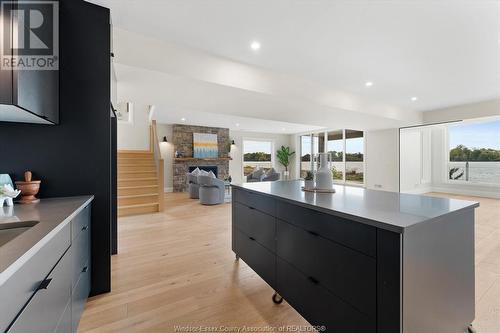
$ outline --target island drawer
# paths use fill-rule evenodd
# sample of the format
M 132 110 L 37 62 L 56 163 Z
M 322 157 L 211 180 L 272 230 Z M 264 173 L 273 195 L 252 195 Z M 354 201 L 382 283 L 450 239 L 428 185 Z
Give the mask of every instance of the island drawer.
M 232 194 L 233 201 L 235 201 L 245 205 L 249 207 L 254 208 L 268 214 L 272 216 L 276 216 L 276 200 L 271 197 L 253 193 L 248 191 L 242 190 L 238 188 L 233 187 Z
M 73 240 L 78 237 L 81 232 L 86 230 L 90 228 L 90 224 L 91 206 L 90 204 L 85 207 L 84 207 L 80 213 L 76 215 L 72 221 L 72 240 Z
M 14 320 L 16 316 L 25 305 L 35 292 L 37 287 L 47 276 L 70 246 L 71 236 L 71 228 L 70 223 L 68 223 L 49 240 L 26 262 L 6 281 L 0 287 L 0 332 L 4 332 L 9 324 Z
M 276 255 L 272 253 L 267 249 L 258 243 L 250 236 L 246 235 L 237 228 L 232 228 L 233 246 L 233 251 L 264 280 L 273 288 L 275 288 L 276 266 Z
M 360 312 L 330 292 L 319 283 L 298 271 L 292 266 L 281 259 L 277 257 L 277 289 L 281 296 L 305 318 L 311 325 L 320 326 L 325 326 L 326 329 L 321 332 L 344 332 L 363 333 L 376 332 L 376 324 L 373 318 Z
M 285 260 L 306 275 L 360 311 L 369 315 L 375 315 L 376 311 L 376 260 L 368 256 L 304 230 L 285 222 L 278 220 L 277 225 L 277 256 Z
M 259 243 L 273 252 L 276 252 L 276 241 L 275 237 L 276 231 L 276 221 L 275 217 L 266 214 L 239 203 L 235 202 L 232 207 L 232 212 L 233 216 L 232 220 L 235 227 L 239 229 L 247 235 L 252 237 Z
M 332 215 L 323 213 L 310 209 L 290 204 L 282 201 L 277 201 L 277 218 L 295 225 L 306 230 L 319 234 L 324 237 L 376 258 L 376 228 L 371 226 Z
M 44 286 L 38 284 L 32 298 L 16 319 L 7 333 L 25 333 L 54 332 L 64 312 L 71 295 L 71 257 L 67 252 L 50 274 L 43 280 Z

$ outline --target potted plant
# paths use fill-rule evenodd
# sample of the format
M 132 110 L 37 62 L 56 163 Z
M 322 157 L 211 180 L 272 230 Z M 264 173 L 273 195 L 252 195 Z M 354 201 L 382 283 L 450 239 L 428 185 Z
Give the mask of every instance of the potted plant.
M 285 167 L 285 171 L 283 173 L 284 179 L 287 179 L 289 176 L 289 172 L 288 167 L 290 164 L 290 157 L 294 155 L 296 153 L 290 151 L 290 147 L 281 146 L 281 147 L 277 152 L 277 156 L 279 163 Z
M 309 190 L 314 189 L 315 185 L 314 184 L 314 174 L 312 171 L 308 171 L 306 172 L 305 183 L 304 188 Z

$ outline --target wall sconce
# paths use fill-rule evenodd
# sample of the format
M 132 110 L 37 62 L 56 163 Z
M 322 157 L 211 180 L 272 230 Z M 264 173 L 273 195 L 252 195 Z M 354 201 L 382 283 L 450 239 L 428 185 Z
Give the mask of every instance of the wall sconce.
M 167 143 L 168 143 L 167 137 L 165 136 L 164 135 L 162 142 Z
M 235 141 L 233 140 L 231 140 L 231 145 L 235 145 Z

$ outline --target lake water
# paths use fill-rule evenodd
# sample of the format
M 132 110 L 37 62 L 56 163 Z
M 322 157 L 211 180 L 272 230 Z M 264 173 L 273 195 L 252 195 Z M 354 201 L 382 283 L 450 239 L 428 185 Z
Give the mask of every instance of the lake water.
M 469 182 L 481 183 L 496 184 L 500 184 L 500 162 L 469 162 Z M 460 169 L 453 175 L 459 176 L 462 172 L 463 174 L 458 180 L 466 181 L 466 173 L 465 162 L 450 162 L 448 165 L 448 171 L 452 168 L 456 168 Z

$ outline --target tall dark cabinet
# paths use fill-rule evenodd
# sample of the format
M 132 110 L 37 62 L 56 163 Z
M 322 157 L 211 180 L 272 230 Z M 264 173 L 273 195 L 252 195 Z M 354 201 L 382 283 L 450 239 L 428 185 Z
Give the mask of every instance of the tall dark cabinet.
M 60 0 L 59 5 L 60 26 L 59 39 L 60 43 L 59 96 L 59 124 L 55 126 L 31 124 L 0 122 L 0 151 L 4 157 L 0 163 L 0 173 L 8 173 L 16 180 L 21 179 L 24 171 L 29 169 L 33 171 L 34 178 L 42 180 L 39 196 L 43 198 L 93 194 L 95 198 L 93 202 L 91 219 L 92 277 L 91 295 L 111 291 L 111 224 L 116 215 L 116 199 L 113 200 L 116 169 L 113 163 L 116 152 L 114 121 L 110 114 L 110 14 L 109 9 L 80 0 Z
M 14 122 L 49 124 L 57 124 L 59 120 L 59 74 L 57 70 L 27 70 L 9 66 L 0 70 L 0 120 Z M 20 24 L 14 19 L 9 19 L 13 10 L 19 10 L 19 5 L 12 1 L 0 0 L 2 5 L 3 17 L 2 23 L 4 44 L 7 39 L 14 40 L 22 39 L 27 44 L 28 37 L 27 28 L 22 29 L 16 26 Z M 56 38 L 52 38 L 51 29 L 38 29 L 43 42 L 47 43 L 48 53 L 54 53 L 54 57 L 58 58 L 58 44 Z M 2 50 L 2 60 L 12 64 L 11 57 L 23 55 L 29 51 L 28 46 L 24 45 L 27 50 L 19 50 L 7 47 Z M 53 21 L 57 22 L 57 17 L 47 18 L 46 24 L 52 26 Z M 48 8 L 53 15 L 57 15 L 57 7 L 52 8 L 50 4 Z M 49 62 L 42 61 L 39 63 L 44 64 Z M 26 14 L 25 21 L 30 16 Z M 10 49 L 10 54 L 5 50 Z

